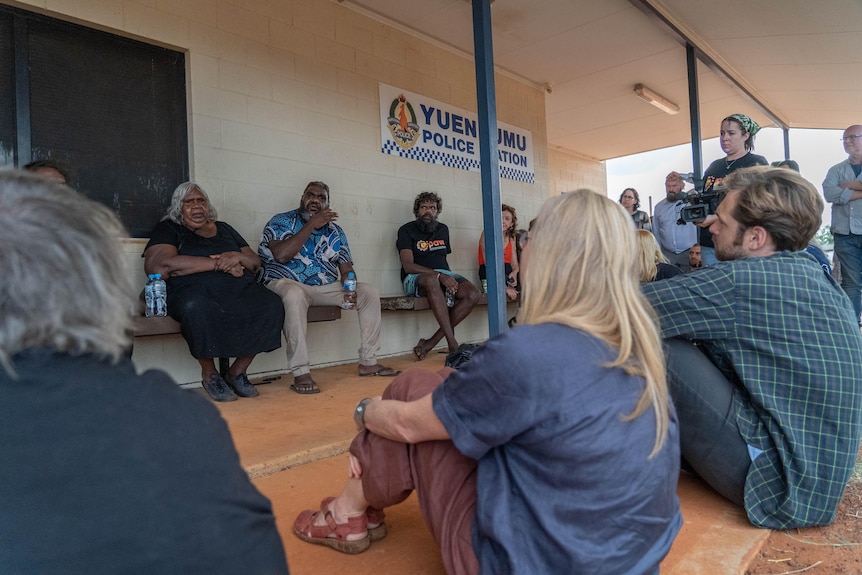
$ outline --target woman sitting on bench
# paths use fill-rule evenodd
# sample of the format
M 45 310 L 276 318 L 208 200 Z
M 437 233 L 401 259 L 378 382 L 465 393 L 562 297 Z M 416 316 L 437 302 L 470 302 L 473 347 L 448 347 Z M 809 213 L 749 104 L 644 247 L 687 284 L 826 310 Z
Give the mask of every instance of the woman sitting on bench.
M 192 355 L 201 365 L 203 387 L 215 401 L 232 401 L 240 397 L 255 397 L 259 393 L 249 381 L 246 372 L 256 354 L 280 348 L 284 309 L 278 296 L 255 281 L 255 274 L 260 266 L 260 260 L 240 234 L 227 224 L 217 220 L 217 213 L 203 189 L 193 182 L 185 182 L 174 190 L 168 215 L 154 227 L 144 253 L 146 274 L 160 273 L 167 283 L 168 314 L 179 322 Z M 215 357 L 236 357 L 223 379 L 216 369 L 214 362 Z

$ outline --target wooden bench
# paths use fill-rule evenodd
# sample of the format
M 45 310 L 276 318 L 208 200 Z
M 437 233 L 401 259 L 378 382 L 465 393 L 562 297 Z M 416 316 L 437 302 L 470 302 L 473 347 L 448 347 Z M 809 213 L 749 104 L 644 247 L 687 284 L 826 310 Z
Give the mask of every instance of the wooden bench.
M 176 334 L 180 333 L 180 325 L 177 321 L 170 317 L 151 317 L 139 316 L 135 318 L 134 336 L 139 337 Z M 334 306 L 313 306 L 308 309 L 308 323 L 335 320 L 341 317 L 341 308 Z
M 134 327 L 134 337 L 141 337 L 180 334 L 180 323 L 168 316 L 156 317 L 136 316 Z M 336 306 L 313 306 L 308 309 L 308 323 L 335 320 L 341 317 L 341 308 Z M 219 372 L 224 376 L 229 366 L 229 358 L 218 358 Z M 267 383 L 281 376 L 265 378 L 261 383 Z
M 431 309 L 427 297 L 416 297 L 404 295 L 395 295 L 393 296 L 381 296 L 380 300 L 382 311 L 418 311 Z M 487 294 L 483 294 L 477 305 L 488 305 L 488 301 Z M 519 300 L 507 300 L 506 304 L 515 303 Z

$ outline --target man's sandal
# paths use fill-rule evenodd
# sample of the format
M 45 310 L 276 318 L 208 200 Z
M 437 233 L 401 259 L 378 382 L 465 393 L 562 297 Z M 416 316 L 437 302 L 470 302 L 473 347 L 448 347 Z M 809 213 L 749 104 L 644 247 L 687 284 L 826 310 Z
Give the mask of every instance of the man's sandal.
M 304 510 L 297 518 L 294 523 L 293 530 L 297 537 L 309 543 L 327 546 L 340 552 L 350 554 L 358 554 L 370 548 L 371 540 L 367 530 L 367 515 L 349 518 L 347 523 L 337 524 L 330 511 L 320 511 Z M 326 524 L 321 526 L 314 525 L 315 518 L 323 512 Z M 349 541 L 345 538 L 352 534 L 357 534 L 365 532 L 365 537 L 357 540 Z
M 385 522 L 385 514 L 383 510 L 369 506 L 366 510 L 367 528 L 371 542 L 379 541 L 386 537 L 387 533 L 387 528 Z M 327 512 L 330 503 L 336 498 L 328 497 L 321 501 L 321 511 Z

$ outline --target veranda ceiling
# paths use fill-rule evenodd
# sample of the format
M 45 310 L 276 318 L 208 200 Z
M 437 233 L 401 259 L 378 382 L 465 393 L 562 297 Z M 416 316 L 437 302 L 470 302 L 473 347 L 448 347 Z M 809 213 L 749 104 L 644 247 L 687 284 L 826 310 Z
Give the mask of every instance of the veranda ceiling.
M 550 86 L 546 101 L 548 144 L 601 160 L 688 142 L 690 138 L 685 38 L 710 62 L 698 64 L 702 138 L 717 137 L 720 119 L 734 112 L 748 113 L 763 125 L 783 124 L 793 128 L 842 128 L 862 121 L 862 48 L 862 0 L 559 0 L 496 0 L 492 6 L 495 64 L 499 70 L 539 86 Z M 473 51 L 471 8 L 469 0 L 343 0 L 344 4 L 470 55 Z M 632 91 L 635 83 L 644 84 L 679 105 L 682 111 L 673 117 L 636 98 Z M 727 78 L 731 78 L 755 99 L 748 97 Z

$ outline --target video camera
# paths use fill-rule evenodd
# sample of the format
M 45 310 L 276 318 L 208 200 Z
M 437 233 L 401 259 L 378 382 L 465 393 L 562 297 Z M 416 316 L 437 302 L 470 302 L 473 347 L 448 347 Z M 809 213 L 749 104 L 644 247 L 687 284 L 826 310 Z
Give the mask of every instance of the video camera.
M 720 184 L 707 192 L 702 192 L 691 195 L 687 198 L 688 206 L 682 208 L 679 219 L 677 222 L 680 226 L 688 223 L 696 223 L 704 221 L 707 216 L 715 213 L 718 205 L 723 198 L 724 192 L 723 188 Z

